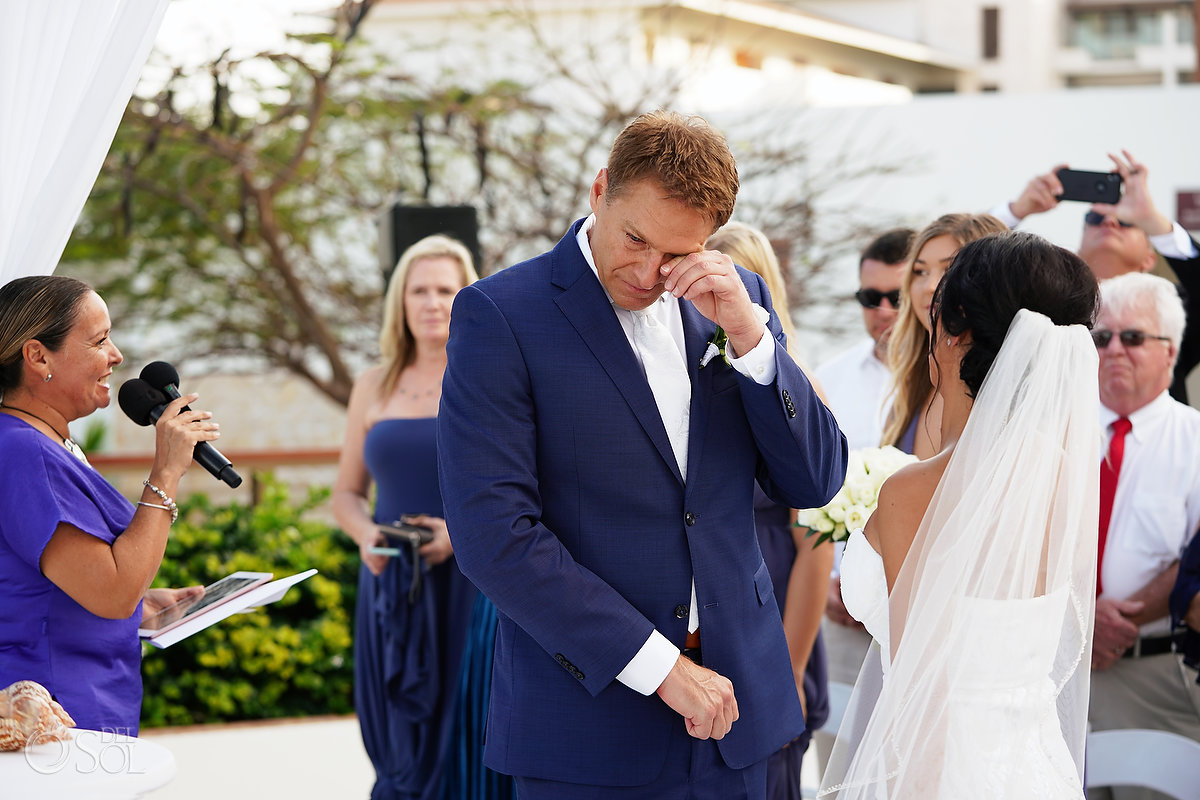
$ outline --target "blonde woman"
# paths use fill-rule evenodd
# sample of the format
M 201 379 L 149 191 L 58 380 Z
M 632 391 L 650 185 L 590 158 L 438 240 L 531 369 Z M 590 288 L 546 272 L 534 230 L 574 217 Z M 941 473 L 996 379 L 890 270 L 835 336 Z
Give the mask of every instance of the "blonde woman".
M 457 768 L 450 763 L 467 749 L 459 744 L 470 734 L 458 717 L 464 710 L 458 695 L 462 675 L 473 661 L 463 656 L 477 600 L 487 603 L 457 567 L 445 522 L 437 472 L 436 427 L 453 297 L 477 278 L 468 249 L 449 237 L 434 234 L 419 241 L 403 253 L 388 284 L 380 339 L 381 363 L 365 371 L 355 382 L 348 407 L 347 426 L 332 503 L 337 521 L 358 545 L 361 553 L 355 644 L 355 700 L 366 750 L 378 774 L 372 799 L 437 798 Z M 429 540 L 419 545 L 385 537 L 379 526 L 402 523 L 417 526 Z M 494 611 L 481 625 L 495 625 Z M 373 512 L 370 501 L 372 484 L 376 487 Z
M 799 800 L 801 762 L 813 732 L 827 721 L 829 710 L 825 652 L 820 630 L 833 560 L 833 546 L 828 544 L 815 549 L 804 534 L 804 529 L 795 527 L 796 511 L 772 501 L 756 486 L 754 504 L 756 530 L 761 550 L 775 588 L 777 604 L 781 611 L 798 693 L 805 712 L 806 731 L 802 736 L 768 758 L 767 800 Z M 761 231 L 743 223 L 730 221 L 707 240 L 706 248 L 723 252 L 737 264 L 755 272 L 763 277 L 794 356 L 796 337 L 790 317 L 782 272 L 770 242 Z M 820 389 L 809 375 L 819 395 Z
M 888 346 L 888 357 L 892 375 L 892 406 L 882 435 L 882 445 L 892 445 L 921 459 L 929 458 L 940 451 L 941 402 L 934 391 L 929 369 L 930 307 L 938 284 L 962 246 L 986 235 L 1009 231 L 1005 224 L 991 215 L 955 213 L 941 216 L 918 233 L 910 251 L 910 268 L 903 287 L 899 312 Z

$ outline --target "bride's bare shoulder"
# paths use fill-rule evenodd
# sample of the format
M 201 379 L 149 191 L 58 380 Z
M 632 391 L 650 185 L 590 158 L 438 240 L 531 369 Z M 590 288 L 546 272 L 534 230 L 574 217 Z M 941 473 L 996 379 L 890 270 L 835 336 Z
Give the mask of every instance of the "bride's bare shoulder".
M 892 563 L 897 569 L 907 553 L 948 461 L 949 453 L 943 453 L 926 460 L 907 465 L 888 478 L 881 487 L 876 509 L 868 521 L 865 531 L 868 540 L 883 557 L 886 564 Z

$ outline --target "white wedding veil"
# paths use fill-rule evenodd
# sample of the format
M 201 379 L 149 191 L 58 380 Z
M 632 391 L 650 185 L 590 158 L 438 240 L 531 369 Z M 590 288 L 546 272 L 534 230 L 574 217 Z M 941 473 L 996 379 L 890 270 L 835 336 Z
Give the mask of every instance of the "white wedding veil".
M 1081 786 L 1089 688 L 1089 671 L 1095 590 L 1100 447 L 1096 348 L 1082 325 L 1056 326 L 1043 315 L 1024 309 L 1018 312 L 978 392 L 970 416 L 926 512 L 889 597 L 892 650 L 886 677 L 881 674 L 879 646 L 873 644 L 845 715 L 819 797 L 842 800 L 952 797 L 945 774 L 997 778 L 996 769 L 1023 770 L 1026 764 L 968 763 L 975 759 L 1001 761 L 1006 755 L 1003 729 L 989 742 L 988 730 L 1005 724 L 992 725 L 985 708 L 973 721 L 956 703 L 981 697 L 1005 709 L 1006 699 L 1045 718 L 1043 728 L 1066 742 L 1054 768 L 1063 782 Z

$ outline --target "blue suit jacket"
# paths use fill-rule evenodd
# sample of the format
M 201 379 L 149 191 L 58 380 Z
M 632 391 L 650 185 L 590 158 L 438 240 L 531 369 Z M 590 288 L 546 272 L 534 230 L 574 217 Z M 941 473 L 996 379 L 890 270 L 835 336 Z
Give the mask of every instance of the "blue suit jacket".
M 741 716 L 718 746 L 726 763 L 737 769 L 759 761 L 802 732 L 804 725 L 770 578 L 756 541 L 752 505 L 755 476 L 773 499 L 797 508 L 823 505 L 845 478 L 846 442 L 835 421 L 786 352 L 777 316 L 768 325 L 778 342 L 776 383 L 760 387 L 717 358 L 700 370 L 701 355 L 716 328 L 687 301 L 680 302 L 692 389 L 687 484 L 681 478 L 655 400 L 605 293 L 574 240 L 580 220 L 552 251 L 489 277 L 460 292 L 454 305 L 439 420 L 439 466 L 446 517 L 459 566 L 500 609 L 484 763 L 507 774 L 600 785 L 640 785 L 659 775 L 672 726 L 682 732 L 684 721 L 655 695 L 642 696 L 614 679 L 656 629 L 682 648 L 694 572 L 705 665 L 732 680 Z M 751 299 L 770 309 L 770 298 L 760 277 L 742 270 Z

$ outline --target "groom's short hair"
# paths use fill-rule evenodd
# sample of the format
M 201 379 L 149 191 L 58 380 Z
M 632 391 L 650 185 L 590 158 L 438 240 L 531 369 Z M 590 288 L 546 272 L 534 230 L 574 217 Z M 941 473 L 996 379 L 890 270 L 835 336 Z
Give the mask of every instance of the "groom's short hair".
M 610 151 L 607 168 L 607 194 L 613 198 L 642 180 L 651 179 L 660 185 L 669 197 L 680 201 L 711 219 L 714 231 L 726 223 L 732 215 L 739 185 L 736 163 L 723 135 L 698 116 L 688 116 L 665 110 L 658 110 L 640 115 L 628 124 L 617 137 Z

